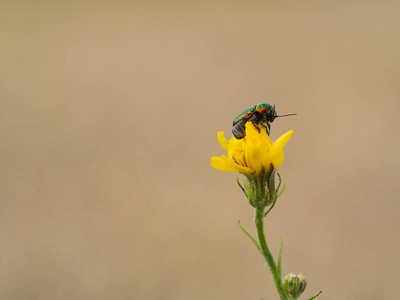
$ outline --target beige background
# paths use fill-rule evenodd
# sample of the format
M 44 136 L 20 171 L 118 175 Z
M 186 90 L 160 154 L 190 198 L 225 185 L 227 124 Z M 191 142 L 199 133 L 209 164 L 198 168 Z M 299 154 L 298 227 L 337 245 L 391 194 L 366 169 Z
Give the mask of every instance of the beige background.
M 224 130 L 229 137 L 233 119 L 247 107 L 264 101 L 275 104 L 279 114 L 298 113 L 297 117 L 277 119 L 272 126 L 272 140 L 292 128 L 295 133 L 285 149 L 286 158 L 280 172 L 287 182 L 287 189 L 267 222 L 266 231 L 272 250 L 277 253 L 279 231 L 284 238 L 283 273 L 302 272 L 308 279 L 307 297 L 323 289 L 320 299 L 398 299 L 399 241 L 399 205 L 400 19 L 400 3 L 396 1 L 149 1 L 145 4 L 132 1 L 62 1 L 0 1 L 1 50 L 0 109 L 0 299 L 278 299 L 269 272 L 254 247 L 237 226 L 237 219 L 252 231 L 253 212 L 236 185 L 236 174 L 220 172 L 210 167 L 210 157 L 224 154 L 217 141 L 217 131 Z

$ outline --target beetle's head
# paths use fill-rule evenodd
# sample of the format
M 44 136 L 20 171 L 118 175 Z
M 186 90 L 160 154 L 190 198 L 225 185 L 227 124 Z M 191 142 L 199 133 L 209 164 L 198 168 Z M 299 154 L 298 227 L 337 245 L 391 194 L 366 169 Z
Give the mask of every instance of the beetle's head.
M 269 108 L 266 115 L 267 122 L 273 122 L 274 120 L 277 116 L 277 114 L 275 108 L 275 104 L 274 106 Z

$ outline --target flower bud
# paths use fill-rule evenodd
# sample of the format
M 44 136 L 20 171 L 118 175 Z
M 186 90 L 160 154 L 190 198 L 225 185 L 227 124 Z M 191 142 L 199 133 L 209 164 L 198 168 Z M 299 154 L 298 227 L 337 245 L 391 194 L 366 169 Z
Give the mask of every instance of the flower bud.
M 297 299 L 304 291 L 306 287 L 307 283 L 305 278 L 301 273 L 297 276 L 292 273 L 291 273 L 286 276 L 284 280 L 283 287 L 287 295 L 288 295 L 294 299 Z

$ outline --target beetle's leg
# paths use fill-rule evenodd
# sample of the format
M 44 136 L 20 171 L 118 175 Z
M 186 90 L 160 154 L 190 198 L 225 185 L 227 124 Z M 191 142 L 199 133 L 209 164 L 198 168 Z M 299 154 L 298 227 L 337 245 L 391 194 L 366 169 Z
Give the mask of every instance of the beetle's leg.
M 256 126 L 260 124 L 253 123 L 254 127 L 258 130 L 258 133 L 260 133 L 260 130 L 258 126 Z
M 264 127 L 266 129 L 266 133 L 269 135 L 270 129 L 270 123 L 267 122 L 266 124 L 268 125 L 260 124 L 260 125 Z

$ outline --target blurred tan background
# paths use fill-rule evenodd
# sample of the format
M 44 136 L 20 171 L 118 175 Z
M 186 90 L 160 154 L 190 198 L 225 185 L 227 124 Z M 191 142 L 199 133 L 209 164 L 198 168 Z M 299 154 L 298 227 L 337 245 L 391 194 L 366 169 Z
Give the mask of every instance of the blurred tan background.
M 285 164 L 279 169 L 288 187 L 266 223 L 266 234 L 276 255 L 280 232 L 284 239 L 283 273 L 302 272 L 308 279 L 307 297 L 323 289 L 320 299 L 398 299 L 398 279 L 400 243 L 399 197 L 400 27 L 400 3 L 396 1 L 150 1 L 143 3 L 132 1 L 71 1 L 57 3 L 49 1 L 2 1 L 0 5 L 1 44 L 0 113 L 0 299 L 278 299 L 268 269 L 254 247 L 237 225 L 237 219 L 253 232 L 253 212 L 236 184 L 236 174 L 220 172 L 210 167 L 210 157 L 225 154 L 217 140 L 217 131 L 223 130 L 229 138 L 232 120 L 247 107 L 264 101 L 275 104 L 279 114 L 298 113 L 296 117 L 277 119 L 272 125 L 272 140 L 292 128 L 295 133 L 285 149 Z

